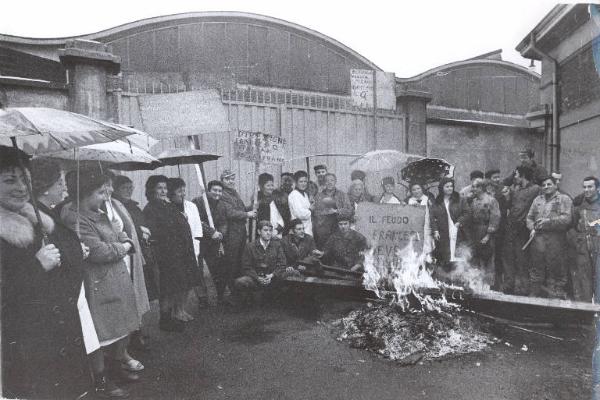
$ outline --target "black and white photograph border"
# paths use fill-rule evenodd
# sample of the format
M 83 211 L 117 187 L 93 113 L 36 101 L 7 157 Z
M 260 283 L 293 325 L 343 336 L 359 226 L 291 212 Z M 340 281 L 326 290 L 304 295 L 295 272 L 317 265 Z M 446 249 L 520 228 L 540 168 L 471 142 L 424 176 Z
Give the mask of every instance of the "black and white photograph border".
M 600 141 L 600 5 L 547 1 L 306 1 L 227 0 L 117 1 L 89 2 L 58 0 L 3 3 L 0 19 L 0 397 L 26 399 L 186 399 L 329 400 L 340 399 L 547 400 L 600 399 L 600 300 Z

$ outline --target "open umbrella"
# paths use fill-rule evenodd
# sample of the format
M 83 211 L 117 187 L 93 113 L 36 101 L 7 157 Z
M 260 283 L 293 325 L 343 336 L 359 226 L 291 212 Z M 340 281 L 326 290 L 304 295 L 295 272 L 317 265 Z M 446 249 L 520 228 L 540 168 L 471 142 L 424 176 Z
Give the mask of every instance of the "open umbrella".
M 160 161 L 149 153 L 125 140 L 118 140 L 113 142 L 95 144 L 79 148 L 74 151 L 69 150 L 65 150 L 57 152 L 44 153 L 43 156 L 65 160 L 84 161 L 95 161 L 106 164 L 113 169 L 113 164 L 117 164 L 131 162 L 149 164 L 155 162 L 160 164 Z
M 163 151 L 156 156 L 158 160 L 152 163 L 136 162 L 126 162 L 114 165 L 112 168 L 122 170 L 152 170 L 164 166 L 176 166 L 190 164 L 202 164 L 203 162 L 217 160 L 222 156 L 193 148 L 172 148 Z
M 16 150 L 20 149 L 31 155 L 54 151 L 66 150 L 82 146 L 112 141 L 139 132 L 135 129 L 94 119 L 86 116 L 66 111 L 48 108 L 26 108 L 0 108 L 0 145 L 13 146 Z M 28 193 L 35 212 L 37 221 L 46 242 L 47 234 L 44 230 L 38 207 L 32 194 L 31 183 L 25 173 Z M 20 156 L 21 169 L 25 171 L 23 160 Z
M 49 152 L 65 150 L 83 146 L 112 141 L 140 132 L 136 129 L 91 118 L 83 115 L 61 110 L 46 108 L 10 108 L 0 109 L 0 145 L 13 145 L 14 140 L 19 148 L 27 153 L 32 155 Z
M 425 185 L 441 181 L 440 179 L 447 176 L 452 178 L 454 170 L 454 166 L 442 159 L 436 158 L 425 158 L 411 162 L 401 170 L 401 176 L 404 181 L 411 182 L 419 182 Z
M 350 162 L 350 165 L 357 169 L 365 171 L 379 171 L 400 168 L 406 164 L 423 158 L 422 156 L 405 153 L 395 150 L 374 150 L 366 153 L 356 158 Z

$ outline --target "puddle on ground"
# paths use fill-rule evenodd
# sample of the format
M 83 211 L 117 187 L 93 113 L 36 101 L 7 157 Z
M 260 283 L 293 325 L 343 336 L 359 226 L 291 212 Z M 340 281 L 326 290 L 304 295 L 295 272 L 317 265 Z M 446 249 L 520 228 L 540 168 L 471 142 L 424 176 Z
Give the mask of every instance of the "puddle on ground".
M 268 329 L 267 325 L 273 321 L 271 320 L 260 319 L 256 318 L 243 323 L 241 325 L 229 330 L 226 330 L 223 334 L 224 339 L 231 342 L 243 343 L 250 345 L 256 345 L 273 341 L 280 331 L 273 329 Z

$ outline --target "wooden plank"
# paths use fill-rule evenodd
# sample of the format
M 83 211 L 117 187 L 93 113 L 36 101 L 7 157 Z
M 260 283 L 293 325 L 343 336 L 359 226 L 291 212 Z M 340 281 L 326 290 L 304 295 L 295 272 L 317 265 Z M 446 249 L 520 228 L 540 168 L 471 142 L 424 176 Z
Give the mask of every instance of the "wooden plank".
M 568 300 L 519 296 L 504 294 L 499 292 L 489 291 L 491 292 L 478 293 L 474 293 L 468 296 L 473 299 L 490 301 L 502 303 L 509 303 L 519 305 L 523 305 L 564 310 L 591 312 L 595 313 L 600 311 L 600 305 L 592 303 L 580 302 Z

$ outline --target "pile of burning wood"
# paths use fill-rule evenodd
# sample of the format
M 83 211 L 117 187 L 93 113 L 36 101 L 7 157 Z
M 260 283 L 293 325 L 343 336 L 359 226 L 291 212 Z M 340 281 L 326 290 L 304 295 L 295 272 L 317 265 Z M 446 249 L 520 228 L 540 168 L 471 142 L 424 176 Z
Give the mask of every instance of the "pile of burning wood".
M 411 306 L 407 307 L 396 303 L 371 303 L 363 308 L 351 312 L 346 316 L 335 323 L 341 330 L 337 340 L 348 342 L 351 347 L 369 350 L 382 356 L 403 364 L 413 364 L 422 360 L 431 360 L 480 351 L 496 341 L 485 329 L 477 319 L 461 314 L 459 305 L 447 302 L 443 299 L 435 299 L 428 295 L 423 297 L 413 294 L 414 299 L 410 301 Z M 420 306 L 414 307 L 415 302 Z
M 461 306 L 456 302 L 448 302 L 446 296 L 464 295 L 464 291 L 461 287 L 451 286 L 435 280 L 427 269 L 425 258 L 414 249 L 412 243 L 400 252 L 398 265 L 384 265 L 367 253 L 363 281 L 364 287 L 376 294 L 379 300 L 360 309 L 353 311 L 336 323 L 341 330 L 337 339 L 347 342 L 353 347 L 369 350 L 403 364 L 413 364 L 422 360 L 431 360 L 480 351 L 496 341 L 479 320 L 461 312 Z

